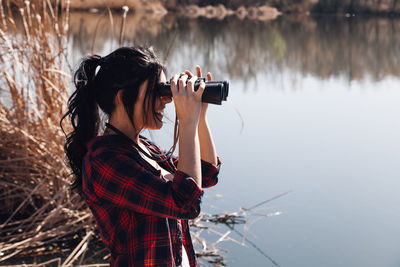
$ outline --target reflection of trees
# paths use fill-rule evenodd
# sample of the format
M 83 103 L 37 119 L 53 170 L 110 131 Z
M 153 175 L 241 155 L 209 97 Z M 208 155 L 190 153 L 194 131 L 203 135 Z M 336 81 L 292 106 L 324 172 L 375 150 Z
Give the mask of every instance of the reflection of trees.
M 313 7 L 313 11 L 320 13 L 338 13 L 346 12 L 353 13 L 373 13 L 377 14 L 400 13 L 400 4 L 398 0 L 344 0 L 319 0 Z
M 81 55 L 86 55 L 91 52 L 92 42 L 93 44 L 93 52 L 97 53 L 103 49 L 106 42 L 111 40 L 117 44 L 123 21 L 121 13 L 113 13 L 111 16 L 107 11 L 100 13 L 76 12 L 72 12 L 70 16 L 71 26 L 71 34 L 73 38 L 73 49 Z M 151 14 L 129 11 L 125 20 L 124 39 L 135 39 L 137 35 L 141 35 L 143 31 L 148 36 L 157 35 L 163 26 L 160 22 L 163 16 L 158 14 Z M 112 20 L 113 26 L 111 23 Z
M 194 20 L 165 16 L 160 23 L 146 23 L 152 26 L 153 32 L 143 26 L 135 28 L 135 34 L 126 37 L 126 44 L 139 44 L 152 45 L 160 52 L 162 58 L 170 51 L 165 65 L 179 68 L 201 63 L 210 71 L 224 75 L 228 74 L 232 78 L 244 79 L 253 77 L 259 73 L 287 69 L 305 74 L 309 74 L 324 78 L 328 78 L 332 76 L 344 76 L 350 80 L 361 79 L 367 76 L 377 80 L 389 75 L 400 76 L 400 50 L 398 45 L 400 41 L 400 20 L 396 19 L 376 18 L 359 18 L 323 17 L 309 18 L 282 17 L 277 20 L 268 22 L 241 20 L 232 17 L 221 21 L 201 19 Z M 182 66 L 176 67 L 177 59 Z
M 358 79 L 362 78 L 367 75 L 372 77 L 377 80 L 389 75 L 400 76 L 400 63 L 398 59 L 400 55 L 399 45 L 400 37 L 398 35 L 400 24 L 400 20 L 378 19 L 380 18 L 366 19 L 361 18 L 346 20 L 335 17 L 317 18 L 314 20 L 316 24 L 312 30 L 302 26 L 296 30 L 293 29 L 293 24 L 289 23 L 289 27 L 281 27 L 281 33 L 286 41 L 288 54 L 285 58 L 286 63 L 293 68 L 325 78 L 338 75 L 347 75 L 349 80 Z
M 161 32 L 151 40 L 144 39 L 144 42 L 151 43 L 160 51 L 167 51 L 173 42 L 171 50 L 166 63 L 169 66 L 176 64 L 172 61 L 181 56 L 187 60 L 184 62 L 190 66 L 200 63 L 195 61 L 201 55 L 204 67 L 212 72 L 222 74 L 228 74 L 232 77 L 237 77 L 241 79 L 245 79 L 255 76 L 258 72 L 266 67 L 272 67 L 273 65 L 265 63 L 271 62 L 278 63 L 285 53 L 285 44 L 278 31 L 269 25 L 262 22 L 245 20 L 232 19 L 220 21 L 203 19 L 193 20 L 189 20 L 181 18 L 177 18 L 174 25 L 171 30 Z

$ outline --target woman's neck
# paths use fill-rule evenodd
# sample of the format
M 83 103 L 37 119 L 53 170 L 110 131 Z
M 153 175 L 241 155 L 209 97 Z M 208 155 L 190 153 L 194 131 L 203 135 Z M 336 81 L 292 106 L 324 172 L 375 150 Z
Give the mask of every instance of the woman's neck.
M 136 132 L 132 125 L 130 121 L 126 122 L 125 120 L 119 120 L 111 117 L 109 120 L 109 123 L 115 127 L 131 139 L 138 144 L 139 142 L 139 132 Z

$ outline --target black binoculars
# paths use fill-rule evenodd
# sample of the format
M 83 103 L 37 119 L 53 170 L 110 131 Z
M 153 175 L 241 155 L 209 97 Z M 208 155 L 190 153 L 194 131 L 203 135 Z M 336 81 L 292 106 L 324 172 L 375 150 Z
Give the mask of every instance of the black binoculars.
M 213 104 L 221 105 L 222 101 L 226 101 L 228 96 L 229 90 L 229 81 L 206 81 L 205 78 L 198 78 L 194 85 L 194 90 L 197 91 L 200 85 L 201 81 L 205 82 L 205 89 L 202 96 L 202 102 Z M 169 80 L 167 83 L 160 84 L 158 89 L 160 96 L 167 96 L 172 97 L 172 94 Z

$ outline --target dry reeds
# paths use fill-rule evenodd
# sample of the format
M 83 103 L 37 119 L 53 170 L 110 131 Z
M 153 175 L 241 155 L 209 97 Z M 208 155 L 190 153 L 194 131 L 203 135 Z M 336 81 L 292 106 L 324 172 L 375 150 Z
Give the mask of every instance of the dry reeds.
M 241 246 L 248 244 L 265 257 L 267 261 L 278 267 L 281 266 L 273 258 L 256 244 L 248 238 L 246 233 L 240 232 L 237 228 L 238 225 L 244 225 L 244 229 L 247 233 L 249 229 L 249 219 L 253 214 L 259 218 L 263 218 L 275 216 L 282 214 L 282 212 L 278 211 L 270 213 L 264 213 L 254 212 L 254 209 L 279 198 L 280 198 L 292 192 L 290 190 L 256 204 L 248 208 L 241 208 L 237 211 L 232 213 L 214 214 L 213 215 L 202 212 L 199 217 L 191 221 L 190 225 L 192 228 L 192 234 L 194 242 L 200 248 L 196 250 L 196 254 L 201 260 L 205 260 L 215 266 L 226 266 L 222 253 L 223 251 L 217 245 L 223 241 L 229 241 L 237 244 Z M 213 234 L 219 238 L 214 242 L 207 241 L 202 235 L 205 232 Z M 225 226 L 229 229 L 225 232 L 217 231 L 216 225 L 221 226 Z M 231 235 L 232 232 L 241 237 L 241 241 L 234 239 Z
M 49 250 L 50 244 L 63 240 L 83 231 L 90 236 L 92 225 L 92 217 L 78 195 L 69 191 L 69 172 L 65 165 L 63 148 L 64 138 L 59 126 L 59 120 L 63 113 L 67 101 L 70 78 L 70 69 L 68 61 L 68 39 L 69 22 L 68 1 L 61 3 L 62 10 L 58 10 L 58 5 L 53 6 L 49 1 L 42 1 L 36 5 L 27 1 L 13 1 L 13 8 L 8 1 L 0 1 L 0 16 L 1 20 L 0 33 L 0 86 L 1 90 L 0 113 L 0 201 L 1 205 L 0 238 L 0 262 L 17 255 L 25 255 L 54 253 L 55 249 Z M 75 253 L 70 260 L 80 251 L 72 251 Z

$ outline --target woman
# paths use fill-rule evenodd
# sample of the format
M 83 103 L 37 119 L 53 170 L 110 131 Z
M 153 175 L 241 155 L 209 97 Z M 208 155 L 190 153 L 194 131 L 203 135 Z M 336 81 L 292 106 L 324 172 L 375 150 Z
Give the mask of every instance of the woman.
M 197 265 L 189 230 L 188 220 L 199 216 L 202 188 L 213 186 L 217 183 L 220 163 L 206 119 L 207 104 L 200 102 L 205 85 L 203 81 L 195 93 L 193 89 L 196 77 L 188 71 L 180 75 L 174 75 L 170 81 L 172 94 L 179 123 L 179 157 L 168 157 L 154 144 L 139 134 L 144 129 L 160 129 L 163 124 L 163 112 L 166 104 L 172 101 L 171 97 L 160 96 L 157 89 L 159 84 L 166 82 L 165 69 L 151 49 L 142 48 L 120 48 L 103 58 L 92 56 L 83 60 L 74 77 L 76 88 L 68 103 L 68 111 L 61 120 L 67 117 L 71 120 L 73 130 L 67 137 L 65 149 L 69 163 L 76 177 L 73 186 L 82 193 L 93 214 L 103 241 L 111 251 L 110 266 L 193 266 Z M 108 122 L 103 135 L 98 135 L 99 125 L 99 114 L 98 107 L 108 116 Z M 201 70 L 197 66 L 196 74 L 201 77 Z M 209 72 L 206 79 L 211 80 Z

